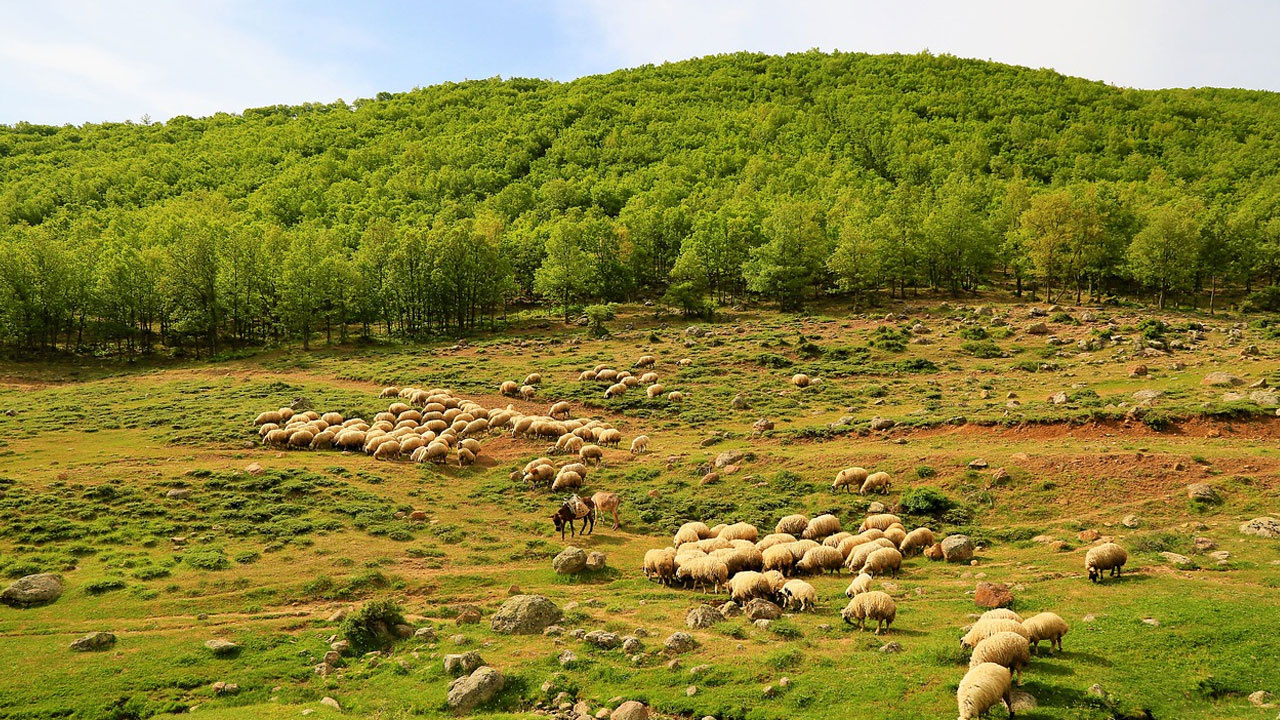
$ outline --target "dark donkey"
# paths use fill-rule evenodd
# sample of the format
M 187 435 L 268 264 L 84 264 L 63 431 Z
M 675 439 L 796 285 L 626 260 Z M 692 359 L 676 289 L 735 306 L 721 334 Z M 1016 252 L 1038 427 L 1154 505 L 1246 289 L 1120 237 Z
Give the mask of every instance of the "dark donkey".
M 582 534 L 589 534 L 593 531 L 596 512 L 596 508 L 591 499 L 582 499 L 575 494 L 565 501 L 559 509 L 551 516 L 556 530 L 560 531 L 563 541 L 566 524 L 572 536 L 576 535 L 574 521 L 582 519 Z M 590 529 L 587 528 L 590 522 Z

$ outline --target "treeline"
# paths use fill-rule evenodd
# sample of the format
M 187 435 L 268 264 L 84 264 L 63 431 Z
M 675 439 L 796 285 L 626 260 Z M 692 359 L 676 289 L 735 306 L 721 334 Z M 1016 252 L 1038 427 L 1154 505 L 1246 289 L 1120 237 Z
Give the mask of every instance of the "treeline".
M 739 54 L 617 72 L 567 83 L 492 80 L 443 85 L 358 102 L 271 108 L 156 124 L 0 127 L 0 343 L 19 350 L 145 351 L 160 345 L 215 353 L 220 347 L 386 333 L 409 337 L 470 330 L 496 319 L 511 302 L 542 301 L 566 314 L 585 304 L 657 296 L 690 315 L 751 296 L 792 310 L 823 294 L 841 295 L 857 306 L 925 288 L 964 294 L 996 283 L 1051 299 L 1128 295 L 1155 302 L 1214 303 L 1222 290 L 1254 292 L 1255 304 L 1272 305 L 1280 259 L 1280 95 L 1221 90 L 1130 91 L 1047 72 L 948 57 L 805 53 L 783 57 Z

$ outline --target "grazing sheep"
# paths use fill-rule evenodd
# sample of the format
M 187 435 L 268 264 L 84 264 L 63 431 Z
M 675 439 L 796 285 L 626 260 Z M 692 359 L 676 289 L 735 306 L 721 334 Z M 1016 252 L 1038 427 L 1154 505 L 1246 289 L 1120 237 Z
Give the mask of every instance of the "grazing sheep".
M 288 446 L 301 448 L 308 447 L 314 438 L 314 433 L 306 429 L 294 431 L 289 437 L 288 442 Z
M 398 416 L 402 413 L 411 409 L 410 406 L 404 403 L 393 403 L 388 408 L 387 412 L 394 416 Z
M 685 397 L 683 393 L 679 391 L 673 391 L 668 394 L 668 401 L 673 402 L 679 403 L 684 401 Z
M 325 430 L 315 435 L 311 441 L 309 447 L 314 450 L 324 450 L 331 449 L 333 445 L 333 441 L 335 437 L 335 433 L 329 430 Z
M 1038 655 L 1038 646 L 1040 641 L 1045 640 L 1050 641 L 1050 654 L 1055 649 L 1062 651 L 1062 638 L 1069 630 L 1069 625 L 1057 614 L 1050 612 L 1042 612 L 1023 621 L 1022 625 L 1028 632 L 1031 645 Z
M 907 534 L 903 528 L 895 525 L 884 530 L 884 537 L 894 543 L 895 547 L 901 545 L 905 540 Z
M 291 433 L 287 430 L 281 428 L 277 428 L 270 431 L 264 436 L 263 440 L 264 444 L 275 446 L 280 446 L 284 445 L 289 441 Z
M 836 492 L 839 488 L 845 488 L 848 492 L 852 492 L 856 489 L 860 489 L 868 476 L 868 471 L 860 467 L 848 467 L 838 472 L 832 484 L 831 488 L 832 492 Z
M 765 571 L 777 571 L 785 575 L 790 572 L 795 563 L 795 559 L 788 544 L 780 544 L 769 547 L 762 551 L 763 564 L 762 566 Z
M 756 543 L 756 548 L 762 552 L 770 547 L 780 544 L 787 543 L 791 543 L 797 541 L 793 535 L 785 533 L 774 533 L 765 536 Z
M 825 571 L 838 574 L 843 562 L 844 558 L 836 548 L 825 546 L 818 546 L 807 550 L 803 556 L 795 565 L 795 570 L 800 573 L 813 574 L 818 574 Z
M 858 492 L 861 495 L 865 495 L 872 491 L 884 493 L 888 493 L 891 485 L 891 476 L 886 472 L 880 471 L 867 476 Z
M 610 386 L 605 392 L 604 397 L 607 399 L 620 396 L 626 393 L 628 386 L 623 383 L 617 383 Z
M 633 366 L 637 368 L 650 367 L 656 363 L 656 357 L 649 355 L 642 355 Z
M 399 456 L 400 452 L 400 444 L 392 438 L 378 445 L 373 455 L 374 460 L 389 459 L 393 459 Z
M 896 578 L 900 570 L 902 559 L 901 553 L 896 548 L 880 548 L 869 554 L 861 570 L 863 572 L 873 576 L 880 575 L 887 573 Z
M 713 593 L 719 593 L 721 588 L 728 582 L 728 567 L 721 559 L 709 556 L 690 558 L 677 568 L 677 579 L 691 584 L 694 589 L 711 587 Z
M 761 573 L 769 582 L 773 590 L 774 595 L 779 594 L 787 581 L 786 577 L 781 573 L 775 570 L 768 570 Z
M 839 547 L 840 543 L 849 538 L 854 537 L 853 533 L 850 533 L 846 531 L 841 531 L 825 538 L 821 543 L 825 546 L 835 548 Z
M 717 537 L 726 540 L 747 540 L 753 543 L 758 539 L 758 530 L 754 526 L 744 522 L 738 522 L 724 528 L 718 533 Z
M 344 430 L 335 437 L 334 445 L 343 449 L 352 449 L 362 447 L 366 440 L 366 432 L 358 430 Z
M 1029 634 L 1022 624 L 1013 620 L 1001 619 L 991 619 L 989 620 L 980 620 L 970 627 L 965 635 L 961 637 L 960 642 L 962 646 L 970 648 L 976 647 L 979 642 L 1000 632 L 1013 632 L 1029 638 Z
M 668 585 L 676 579 L 676 550 L 672 548 L 649 549 L 644 556 L 643 567 L 646 578 L 650 580 L 657 579 L 662 585 Z
M 932 545 L 935 541 L 935 536 L 931 529 L 926 527 L 922 527 L 914 530 L 907 534 L 899 544 L 899 550 L 905 556 L 909 555 L 916 551 L 920 551 Z
M 807 582 L 800 580 L 789 580 L 783 586 L 780 593 L 784 601 L 783 605 L 788 608 L 793 608 L 801 612 L 814 609 L 816 602 L 816 592 L 813 586 Z
M 846 559 L 845 566 L 853 572 L 859 572 L 866 562 L 866 559 L 874 552 L 879 549 L 890 548 L 896 547 L 893 543 L 886 538 L 878 538 L 868 542 L 860 544 L 854 547 Z
M 596 380 L 602 382 L 608 382 L 613 383 L 618 379 L 619 375 L 617 371 L 610 368 L 603 368 L 603 369 L 596 371 Z
M 430 462 L 437 464 L 444 464 L 447 459 L 449 451 L 449 446 L 443 442 L 433 441 L 426 448 L 425 459 Z
M 581 382 L 585 382 L 592 381 L 596 380 L 597 376 L 595 372 L 591 370 L 583 370 L 579 375 L 578 380 Z
M 265 423 L 259 427 L 258 433 L 260 437 L 264 437 L 273 430 L 279 429 L 279 425 L 275 423 Z
M 322 415 L 320 419 L 330 426 L 343 424 L 344 419 L 340 413 L 335 412 L 327 412 Z
M 995 663 L 983 663 L 971 667 L 960 682 L 957 692 L 957 700 L 959 711 L 958 720 L 976 720 L 997 704 L 1003 703 L 1012 717 L 1011 674 L 1008 668 Z
M 864 519 L 860 526 L 859 531 L 865 531 L 871 529 L 878 529 L 882 531 L 896 523 L 901 525 L 901 519 L 896 515 L 884 513 L 886 514 L 879 514 L 871 515 Z
M 519 388 L 519 394 L 521 398 L 527 401 L 532 400 L 536 393 L 536 388 L 531 385 L 525 385 Z
M 794 561 L 798 562 L 810 549 L 821 546 L 816 541 L 808 539 L 801 539 L 786 546 L 792 553 Z
M 660 384 L 654 384 L 647 387 L 646 393 L 648 398 L 655 398 L 661 395 L 665 392 L 664 386 Z
M 840 522 L 838 518 L 830 514 L 823 514 L 812 519 L 808 522 L 802 533 L 802 539 L 819 540 L 840 531 Z
M 811 383 L 811 379 L 808 375 L 801 373 L 794 374 L 791 379 L 791 383 L 795 386 L 799 388 L 807 387 Z
M 603 457 L 603 450 L 597 445 L 591 444 L 587 444 L 580 449 L 578 454 L 581 460 L 585 463 L 598 465 L 602 463 Z
M 398 397 L 400 393 L 400 388 L 393 386 L 389 386 L 382 390 L 378 397 L 382 399 Z
M 761 573 L 752 571 L 741 571 L 729 578 L 729 587 L 730 597 L 733 601 L 743 604 L 754 598 L 768 598 L 774 593 L 771 583 Z
M 971 668 L 984 663 L 994 663 L 1008 668 L 1017 680 L 1017 685 L 1022 686 L 1022 671 L 1030 662 L 1030 644 L 1025 636 L 1006 631 L 997 633 L 981 641 L 975 646 L 970 661 Z
M 515 396 L 519 391 L 519 386 L 516 382 L 508 380 L 501 383 L 499 389 L 500 394 L 507 396 Z
M 526 377 L 523 384 L 528 386 L 540 384 L 542 381 L 542 377 L 538 372 L 528 374 Z
M 293 409 L 288 407 L 282 407 L 277 410 L 278 414 L 279 413 L 281 420 L 286 422 L 290 420 L 295 414 Z
M 803 533 L 809 525 L 809 518 L 802 514 L 793 514 L 785 516 L 779 520 L 775 529 L 775 533 L 797 536 Z
M 620 431 L 612 428 L 604 428 L 597 435 L 597 443 L 603 446 L 615 447 L 619 445 L 622 439 L 622 435 Z
M 648 372 L 641 375 L 639 379 L 641 384 L 651 385 L 657 382 L 659 378 L 658 374 L 655 372 Z
M 673 539 L 673 546 L 678 548 L 684 543 L 695 542 L 712 536 L 711 532 L 705 523 L 694 521 L 683 524 L 676 533 Z
M 1114 543 L 1107 542 L 1090 549 L 1087 553 L 1085 559 L 1085 565 L 1090 581 L 1099 582 L 1103 579 L 1103 573 L 1109 570 L 1112 577 L 1120 576 L 1121 569 L 1127 562 L 1128 554 L 1122 547 Z
M 845 591 L 846 596 L 851 598 L 857 595 L 865 593 L 870 591 L 874 577 L 865 573 L 859 573 L 853 580 Z
M 568 419 L 571 414 L 571 404 L 566 401 L 559 401 L 550 406 L 548 413 L 552 418 L 559 419 Z
M 639 454 L 648 452 L 649 437 L 645 435 L 641 435 L 634 438 L 629 451 L 633 454 Z
M 745 543 L 745 547 L 735 545 L 731 547 L 718 549 L 709 554 L 722 559 L 728 567 L 731 575 L 743 571 L 760 571 L 763 566 L 763 555 L 750 543 Z M 740 544 L 745 541 L 733 541 Z
M 875 620 L 877 624 L 875 634 L 881 634 L 882 628 L 886 633 L 896 617 L 896 602 L 887 593 L 872 590 L 865 593 L 861 593 L 852 598 L 845 608 L 841 611 L 841 615 L 845 622 L 854 625 L 860 629 L 865 629 L 865 620 Z
M 847 558 L 854 549 L 860 545 L 868 543 L 878 539 L 884 538 L 884 532 L 875 529 L 865 531 L 853 536 L 840 541 L 837 547 Z
M 552 492 L 558 492 L 562 490 L 576 489 L 582 487 L 582 478 L 577 472 L 561 472 L 556 476 L 551 488 Z
M 466 448 L 459 448 L 457 451 L 457 456 L 459 467 L 466 467 L 472 465 L 475 461 L 476 455 Z
M 718 537 L 720 533 L 725 528 L 729 526 L 724 523 L 720 523 L 710 528 L 710 532 L 713 537 Z
M 284 421 L 284 419 L 279 411 L 268 411 L 260 413 L 255 419 L 253 424 L 257 425 L 262 425 L 268 423 L 278 424 Z
M 1011 620 L 1022 623 L 1023 619 L 1019 614 L 1006 608 L 994 608 L 985 612 L 979 617 L 979 621 L 984 620 Z

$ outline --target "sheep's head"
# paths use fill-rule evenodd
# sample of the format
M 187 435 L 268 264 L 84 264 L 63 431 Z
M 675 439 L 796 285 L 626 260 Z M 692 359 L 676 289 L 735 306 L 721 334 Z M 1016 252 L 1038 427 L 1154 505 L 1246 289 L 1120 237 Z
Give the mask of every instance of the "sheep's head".
M 1090 566 L 1088 569 L 1088 573 L 1089 579 L 1095 583 L 1101 581 L 1101 572 L 1099 568 L 1095 566 Z

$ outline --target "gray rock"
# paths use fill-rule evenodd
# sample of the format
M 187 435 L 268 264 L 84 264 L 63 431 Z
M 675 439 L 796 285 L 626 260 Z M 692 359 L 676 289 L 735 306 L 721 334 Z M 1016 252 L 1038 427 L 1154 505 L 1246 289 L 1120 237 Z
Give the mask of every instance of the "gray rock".
M 703 604 L 694 607 L 689 610 L 686 615 L 685 622 L 688 627 L 692 629 L 703 629 L 711 627 L 718 622 L 722 621 L 725 617 L 720 611 L 708 605 Z
M 568 668 L 573 666 L 578 660 L 578 656 L 571 651 L 566 650 L 558 656 L 558 663 L 563 667 Z
M 456 711 L 467 712 L 490 700 L 501 690 L 505 683 L 505 678 L 500 672 L 490 666 L 481 666 L 469 675 L 455 679 L 448 688 L 447 701 L 450 708 Z
M 0 601 L 13 607 L 23 608 L 51 603 L 58 599 L 63 591 L 63 584 L 61 576 L 53 573 L 41 573 L 22 577 L 8 586 L 0 595 Z
M 1214 504 L 1221 502 L 1221 498 L 1217 491 L 1211 486 L 1205 483 L 1192 483 L 1187 486 L 1186 490 L 1188 498 L 1193 501 L 1198 502 Z
M 1248 699 L 1251 704 L 1257 707 L 1269 708 L 1273 706 L 1273 694 L 1265 690 L 1259 690 L 1249 694 Z
M 216 656 L 227 656 L 235 653 L 240 649 L 240 645 L 224 639 L 211 639 L 204 643 L 205 647 L 209 650 Z
M 620 646 L 622 642 L 620 636 L 615 633 L 602 630 L 595 630 L 585 634 L 582 639 L 587 643 L 605 649 L 611 649 Z
M 722 616 L 727 619 L 741 615 L 742 613 L 741 607 L 734 601 L 730 600 L 725 602 L 719 607 L 719 611 Z
M 894 427 L 897 423 L 893 419 L 876 416 L 870 421 L 870 429 L 876 431 L 888 430 Z
M 413 636 L 414 638 L 423 642 L 436 642 L 438 638 L 436 629 L 432 627 L 423 627 L 416 630 Z
M 777 605 L 767 600 L 760 598 L 753 598 L 746 606 L 744 612 L 748 619 L 754 621 L 762 619 L 771 620 L 778 619 L 782 614 L 781 608 Z
M 717 468 L 722 468 L 726 466 L 739 463 L 744 458 L 744 453 L 739 450 L 729 450 L 719 453 L 715 459 L 714 463 Z
M 192 494 L 192 488 L 172 488 L 166 492 L 166 498 L 175 499 L 186 499 Z
M 443 661 L 443 666 L 446 672 L 451 675 L 471 674 L 476 669 L 486 664 L 480 654 L 476 651 L 468 651 L 468 652 L 456 654 L 445 654 Z
M 973 559 L 974 545 L 970 538 L 964 535 L 949 535 L 941 542 L 943 555 L 947 562 L 967 562 Z
M 622 647 L 623 652 L 628 655 L 633 655 L 643 651 L 643 643 L 637 638 L 633 636 L 627 636 L 623 638 Z
M 320 704 L 324 705 L 333 709 L 337 711 L 341 712 L 341 706 L 337 700 L 328 696 L 324 696 L 320 702 Z
M 71 643 L 70 648 L 72 651 L 85 652 L 102 650 L 115 644 L 117 638 L 113 633 L 100 631 L 87 634 Z
M 1011 706 L 1010 710 L 1019 714 L 1033 710 L 1037 707 L 1037 701 L 1030 693 L 1016 689 L 1011 692 Z
M 587 555 L 585 568 L 590 571 L 597 571 L 605 569 L 607 564 L 605 553 L 598 551 L 592 551 Z
M 1218 387 L 1243 385 L 1246 382 L 1241 378 L 1228 372 L 1214 372 L 1207 375 L 1202 379 L 1201 384 L 1207 386 Z
M 902 646 L 895 640 L 880 647 L 878 652 L 889 654 L 895 654 L 903 652 Z
M 683 632 L 677 632 L 670 635 L 664 642 L 664 647 L 669 651 L 676 653 L 683 653 L 688 652 L 698 647 L 698 643 L 690 634 Z
M 1126 527 L 1132 529 L 1140 527 L 1141 521 L 1137 515 L 1129 514 L 1122 520 L 1122 524 Z
M 1161 556 L 1170 563 L 1179 568 L 1188 568 L 1194 566 L 1189 557 L 1173 552 L 1165 551 L 1160 553 Z
M 975 458 L 968 463 L 968 467 L 971 469 L 985 469 L 988 467 L 988 463 L 985 459 L 981 458 Z
M 587 555 L 585 551 L 574 546 L 568 546 L 552 560 L 553 570 L 559 574 L 566 575 L 580 572 L 586 568 L 587 562 Z
M 1266 538 L 1275 538 L 1280 537 L 1280 521 L 1270 517 L 1258 517 L 1240 525 L 1238 530 L 1243 534 Z
M 648 707 L 637 701 L 626 701 L 621 704 L 614 710 L 610 716 L 610 720 L 648 720 L 650 715 Z
M 508 598 L 491 619 L 491 629 L 498 633 L 523 635 L 540 633 L 564 617 L 561 609 L 548 598 L 538 595 L 518 595 Z
M 1052 404 L 1057 405 L 1066 404 L 1068 401 L 1068 397 L 1066 393 L 1062 391 L 1059 391 L 1049 396 L 1048 401 Z

